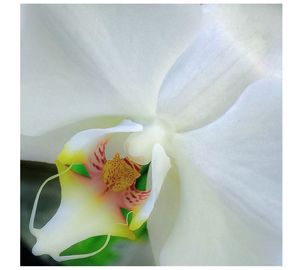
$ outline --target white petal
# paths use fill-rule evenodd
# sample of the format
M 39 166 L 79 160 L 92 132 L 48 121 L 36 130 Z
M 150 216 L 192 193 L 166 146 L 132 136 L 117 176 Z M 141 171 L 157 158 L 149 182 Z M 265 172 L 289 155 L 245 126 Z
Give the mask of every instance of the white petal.
M 262 76 L 281 74 L 281 5 L 228 5 L 228 7 L 208 6 L 207 12 L 203 17 L 198 37 L 176 62 L 164 80 L 160 93 L 157 110 L 161 117 L 169 121 L 174 122 L 178 130 L 188 130 L 197 128 L 213 121 L 225 112 L 236 100 L 249 84 Z M 273 73 L 271 67 L 275 66 L 277 71 Z
M 201 5 L 22 5 L 22 47 L 22 133 L 28 135 L 36 135 L 60 126 L 89 117 L 100 115 L 118 115 L 145 118 L 154 113 L 158 90 L 163 79 L 170 67 L 195 36 L 197 31 L 200 18 Z
M 267 4 L 263 5 L 259 4 L 260 5 L 212 5 L 211 7 L 215 17 L 222 22 L 224 26 L 241 45 L 243 47 L 251 50 L 251 55 L 257 63 L 261 65 L 264 73 L 274 75 L 281 77 L 282 60 L 281 57 L 282 44 L 281 40 L 282 36 L 282 4 Z M 246 29 L 248 33 L 244 33 Z
M 175 224 L 167 240 L 163 244 L 160 239 L 154 238 L 158 233 L 152 233 L 151 225 L 154 221 L 149 224 L 150 239 L 152 243 L 160 243 L 160 254 L 155 254 L 161 265 L 281 265 L 281 97 L 280 84 L 276 81 L 263 80 L 248 88 L 233 107 L 222 117 L 217 121 L 201 129 L 179 136 L 177 142 L 177 162 L 181 179 L 180 206 Z M 161 208 L 156 207 L 154 212 L 164 210 L 165 219 L 168 219 L 168 212 Z M 160 196 L 169 196 L 166 189 Z
M 102 140 L 106 140 L 109 141 L 109 146 L 105 152 L 107 157 L 110 158 L 117 152 L 121 153 L 125 151 L 120 147 L 119 138 L 114 133 L 125 133 L 125 136 L 128 136 L 128 133 L 143 131 L 143 126 L 129 120 L 125 120 L 117 126 L 105 129 L 90 129 L 82 131 L 73 136 L 69 141 L 65 144 L 63 149 L 57 158 L 62 164 L 89 163 L 88 159 L 92 152 L 97 148 L 97 144 Z M 125 138 L 121 138 L 121 142 L 125 140 Z M 112 140 L 117 140 L 116 142 Z
M 180 181 L 178 173 L 176 166 L 172 166 L 164 181 L 158 198 L 156 201 L 155 206 L 147 222 L 148 234 L 149 232 L 151 245 L 154 257 L 155 257 L 156 265 L 160 265 L 160 254 L 163 248 L 166 241 L 171 234 L 177 218 L 180 207 Z
M 123 119 L 119 117 L 95 117 L 97 118 L 88 119 L 67 125 L 38 136 L 31 136 L 21 135 L 21 159 L 24 160 L 38 161 L 42 162 L 53 163 L 62 149 L 65 143 L 73 136 L 83 130 L 94 128 L 99 128 L 104 129 L 119 125 Z
M 166 154 L 163 148 L 160 144 L 155 144 L 153 148 L 152 155 L 152 159 L 149 171 L 148 176 L 147 182 L 151 184 L 151 191 L 150 195 L 144 204 L 140 208 L 136 210 L 136 213 L 133 218 L 130 225 L 130 230 L 136 230 L 147 220 L 151 213 L 154 207 L 156 201 L 159 195 L 162 185 L 169 170 L 171 166 L 170 159 Z
M 110 157 L 111 151 L 123 153 L 123 142 L 131 132 L 141 131 L 142 127 L 141 125 L 128 120 L 120 122 L 120 118 L 115 117 L 99 117 L 101 118 L 90 119 L 87 121 L 80 122 L 60 128 L 39 136 L 28 136 L 22 135 L 21 140 L 21 159 L 26 160 L 39 161 L 43 162 L 54 163 L 58 155 L 70 139 L 77 140 L 79 134 L 85 134 L 86 143 L 92 148 L 96 145 L 93 145 L 102 138 L 110 136 L 111 132 L 115 134 L 111 141 L 113 141 L 115 145 L 110 145 L 111 150 L 107 153 Z M 95 141 L 90 140 L 93 133 L 95 136 Z M 91 127 L 100 127 L 97 129 L 91 129 Z M 80 147 L 77 148 L 80 152 Z M 85 149 L 86 153 L 89 151 Z M 95 131 L 90 132 L 91 130 Z

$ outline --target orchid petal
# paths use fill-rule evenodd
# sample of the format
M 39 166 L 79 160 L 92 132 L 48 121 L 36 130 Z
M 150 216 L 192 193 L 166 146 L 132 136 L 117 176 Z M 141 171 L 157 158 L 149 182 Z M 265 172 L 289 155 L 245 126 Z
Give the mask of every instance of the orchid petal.
M 22 34 L 21 38 L 22 68 L 21 84 L 22 88 L 22 133 L 26 135 L 38 135 L 73 122 L 100 115 L 114 115 L 132 118 L 136 120 L 148 118 L 154 114 L 158 91 L 161 83 L 166 73 L 177 58 L 196 35 L 202 9 L 201 5 L 22 5 Z
M 281 83 L 275 80 L 263 80 L 250 86 L 228 112 L 215 122 L 200 129 L 178 136 L 175 145 L 177 153 L 176 159 L 181 179 L 180 200 L 177 218 L 172 231 L 166 241 L 162 244 L 157 233 L 152 233 L 151 225 L 155 220 L 148 224 L 151 243 L 161 243 L 160 253 L 155 255 L 161 265 L 281 265 L 281 259 L 281 88 Z M 165 215 L 166 220 L 169 214 L 165 211 L 158 216 Z M 154 211 L 162 211 L 166 208 L 159 209 L 159 204 Z M 161 196 L 168 196 L 169 191 L 165 191 Z
M 161 88 L 158 101 L 157 111 L 161 118 L 173 123 L 180 132 L 201 127 L 213 121 L 222 115 L 238 98 L 247 86 L 262 76 L 273 75 L 281 75 L 281 5 L 229 5 L 228 8 L 209 5 L 202 21 L 198 37 L 176 62 L 166 77 Z M 277 67 L 275 72 L 271 66 Z
M 118 206 L 101 194 L 95 186 L 95 182 L 85 177 L 79 175 L 71 171 L 65 172 L 67 167 L 58 161 L 56 163 L 60 175 L 61 193 L 61 203 L 56 213 L 45 226 L 40 229 L 33 228 L 31 231 L 38 240 L 33 248 L 33 254 L 38 255 L 47 254 L 59 261 L 66 259 L 79 258 L 80 255 L 72 255 L 64 257 L 59 254 L 71 246 L 88 238 L 99 235 L 118 236 L 133 239 L 135 238 L 134 234 L 130 231 Z M 93 255 L 98 251 L 88 254 Z
M 265 75 L 281 77 L 282 62 L 281 55 L 282 45 L 281 39 L 282 29 L 281 12 L 282 6 L 279 4 L 246 5 L 212 5 L 208 8 L 211 8 L 215 18 L 221 21 L 225 28 L 230 32 L 233 37 L 243 47 L 251 50 L 251 56 L 256 63 L 260 65 L 260 68 Z M 246 28 L 249 33 L 244 33 Z M 247 36 L 251 38 L 251 42 L 247 37 Z M 252 36 L 248 36 L 250 32 Z M 255 39 L 253 35 L 257 36 Z
M 147 219 L 151 212 L 165 176 L 170 166 L 169 159 L 160 145 L 155 145 L 153 151 L 153 165 L 151 169 L 153 178 L 152 191 L 140 191 L 135 188 L 135 182 L 128 182 L 129 186 L 124 183 L 129 178 L 122 178 L 122 170 L 116 170 L 115 163 L 127 170 L 132 169 L 136 172 L 140 167 L 127 158 L 121 160 L 119 153 L 114 157 L 114 162 L 107 160 L 106 155 L 108 149 L 115 146 L 107 136 L 114 137 L 120 132 L 133 132 L 142 131 L 143 127 L 131 121 L 125 120 L 119 125 L 112 128 L 86 130 L 77 134 L 70 139 L 63 149 L 56 162 L 59 174 L 48 178 L 41 187 L 38 193 L 34 204 L 29 226 L 32 234 L 37 238 L 37 242 L 33 248 L 33 253 L 37 255 L 48 254 L 58 261 L 85 258 L 94 255 L 104 249 L 111 235 L 134 239 L 135 235 L 132 231 L 138 229 Z M 34 228 L 34 222 L 37 205 L 43 187 L 51 180 L 58 176 L 60 177 L 61 191 L 61 203 L 56 213 L 44 227 L 40 229 Z M 69 247 L 83 240 L 98 235 L 108 235 L 105 245 L 92 253 L 63 256 L 59 254 Z M 116 176 L 120 175 L 119 184 L 115 178 L 112 183 L 112 178 L 105 178 L 104 167 L 111 166 Z M 125 208 L 134 212 L 135 214 L 129 228 L 128 221 L 122 215 L 121 208 Z M 81 167 L 79 175 L 77 167 L 83 163 L 85 167 Z M 67 234 L 67 229 L 72 223 L 72 228 Z M 82 224 L 79 220 L 84 220 L 89 224 Z M 49 237 L 56 239 L 49 243 Z M 115 191 L 112 187 L 119 188 Z M 107 148 L 108 139 L 110 140 Z M 99 222 L 103 223 L 100 227 Z
M 102 128 L 100 129 L 108 128 L 119 125 L 123 119 L 119 117 L 95 117 L 67 125 L 43 134 L 39 136 L 31 136 L 21 135 L 21 159 L 24 160 L 38 161 L 41 162 L 54 163 L 58 155 L 66 142 L 73 136 L 83 130 L 95 128 Z
M 109 140 L 113 133 L 128 133 L 141 131 L 143 130 L 143 126 L 134 122 L 127 120 L 125 120 L 117 126 L 111 128 L 103 129 L 90 129 L 82 131 L 73 136 L 65 145 L 58 157 L 58 160 L 64 164 L 73 164 L 77 163 L 81 164 L 89 162 L 87 158 L 91 155 L 92 151 L 96 149 L 98 143 L 102 140 Z
M 154 254 L 155 260 L 157 265 L 160 265 L 160 255 L 163 249 L 166 242 L 171 234 L 176 223 L 177 218 L 180 207 L 180 191 L 181 187 L 179 174 L 176 166 L 172 166 L 170 170 L 165 179 L 160 192 L 160 195 L 157 200 L 154 208 L 147 222 L 147 227 L 152 249 Z
M 166 154 L 163 148 L 160 144 L 155 144 L 153 148 L 152 155 L 152 160 L 148 174 L 148 180 L 147 178 L 148 183 L 151 183 L 151 191 L 150 195 L 145 202 L 145 203 L 134 210 L 134 216 L 130 224 L 130 229 L 135 230 L 139 228 L 149 217 L 154 207 L 156 201 L 159 195 L 162 185 L 167 174 L 171 166 L 169 157 Z

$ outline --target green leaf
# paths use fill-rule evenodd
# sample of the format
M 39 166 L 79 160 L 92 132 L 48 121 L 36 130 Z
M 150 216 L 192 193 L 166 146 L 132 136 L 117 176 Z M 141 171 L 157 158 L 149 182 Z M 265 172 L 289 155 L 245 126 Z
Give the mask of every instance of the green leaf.
M 87 177 L 91 177 L 90 176 L 87 170 L 83 164 L 72 164 L 71 170 L 76 173 L 83 176 Z
M 114 250 L 114 246 L 117 242 L 124 241 L 124 238 L 111 236 L 110 240 L 107 246 L 99 253 L 91 257 L 83 259 L 78 259 L 74 260 L 64 261 L 63 264 L 69 266 L 83 266 L 110 265 L 118 259 L 118 253 Z M 89 253 L 94 251 L 98 249 L 103 246 L 108 236 L 96 236 L 87 239 L 76 244 L 72 246 L 60 254 L 63 255 L 73 255 Z
M 141 171 L 140 171 L 142 175 L 145 174 L 147 174 L 150 166 L 151 162 L 147 164 L 142 166 L 141 169 Z
M 143 240 L 147 239 L 148 235 L 146 221 L 140 228 L 134 231 L 135 237 L 136 235 L 137 240 Z M 129 213 L 131 212 L 127 209 L 123 208 L 121 208 L 121 211 L 123 215 L 125 220 L 127 219 L 129 225 L 131 222 L 133 217 L 133 213 Z
M 147 176 L 150 164 L 149 162 L 149 164 L 142 166 L 141 171 L 141 176 L 136 180 L 136 184 L 135 185 L 136 189 L 143 191 L 145 191 L 147 187 Z

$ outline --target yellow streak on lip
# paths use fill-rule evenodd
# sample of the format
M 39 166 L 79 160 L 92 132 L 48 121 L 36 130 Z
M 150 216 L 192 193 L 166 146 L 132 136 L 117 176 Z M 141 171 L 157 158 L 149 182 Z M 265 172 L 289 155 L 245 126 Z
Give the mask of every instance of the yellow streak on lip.
M 57 159 L 58 160 L 63 164 L 81 164 L 85 163 L 86 159 L 84 152 L 81 150 L 79 150 L 75 152 L 71 152 L 69 151 L 67 146 L 65 146 L 58 156 Z

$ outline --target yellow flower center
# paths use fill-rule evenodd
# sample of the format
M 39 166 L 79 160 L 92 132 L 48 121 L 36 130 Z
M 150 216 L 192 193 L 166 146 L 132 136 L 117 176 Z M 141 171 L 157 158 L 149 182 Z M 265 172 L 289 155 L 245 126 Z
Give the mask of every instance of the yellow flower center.
M 103 179 L 109 189 L 115 192 L 123 191 L 135 183 L 136 179 L 140 177 L 140 166 L 136 163 L 132 161 L 127 157 L 123 159 L 120 158 L 120 154 L 116 153 L 112 160 L 107 160 L 103 168 Z

